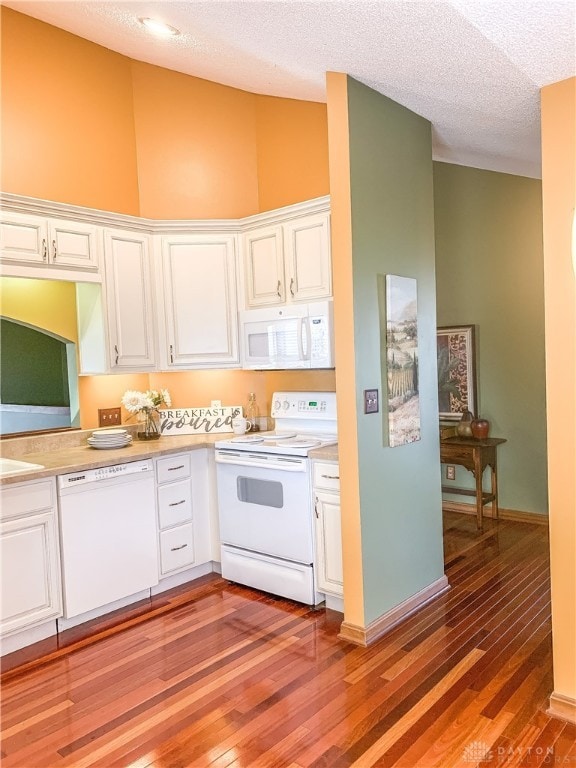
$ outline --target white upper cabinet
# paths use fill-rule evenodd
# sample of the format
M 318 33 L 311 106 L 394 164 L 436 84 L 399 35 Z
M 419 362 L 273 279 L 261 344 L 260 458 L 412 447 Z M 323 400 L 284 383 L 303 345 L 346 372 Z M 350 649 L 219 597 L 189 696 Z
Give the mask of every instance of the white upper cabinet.
M 281 221 L 278 225 L 258 228 L 245 232 L 243 239 L 244 271 L 246 291 L 246 302 L 248 307 L 277 305 L 295 301 L 309 301 L 332 296 L 330 240 L 330 216 L 328 211 Z
M 88 223 L 73 221 L 54 219 L 8 211 L 2 211 L 0 227 L 0 240 L 1 258 L 3 263 L 16 263 L 94 272 L 98 270 L 98 227 Z
M 261 228 L 243 235 L 244 266 L 245 270 L 248 305 L 252 307 L 275 304 L 284 303 L 286 299 L 286 286 L 284 272 L 283 236 L 282 226 L 274 226 Z
M 108 328 L 110 371 L 143 371 L 156 368 L 156 352 L 155 309 L 152 287 L 150 241 L 149 235 L 128 231 L 106 230 L 104 238 L 105 268 L 106 272 L 105 287 Z
M 230 367 L 239 366 L 236 285 L 236 236 L 232 234 L 195 234 L 162 236 L 162 279 L 165 324 L 165 335 L 164 366 L 168 369 L 203 367 Z
M 288 222 L 283 225 L 284 237 L 285 270 L 288 300 L 314 300 L 331 296 L 332 291 L 330 242 L 330 222 L 328 213 L 323 213 Z

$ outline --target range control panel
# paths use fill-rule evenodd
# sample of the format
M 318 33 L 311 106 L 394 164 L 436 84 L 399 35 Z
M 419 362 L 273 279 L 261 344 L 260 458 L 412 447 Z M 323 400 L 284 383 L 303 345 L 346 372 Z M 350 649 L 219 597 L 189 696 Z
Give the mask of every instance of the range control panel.
M 271 418 L 323 418 L 336 419 L 336 396 L 334 392 L 275 392 L 272 399 Z

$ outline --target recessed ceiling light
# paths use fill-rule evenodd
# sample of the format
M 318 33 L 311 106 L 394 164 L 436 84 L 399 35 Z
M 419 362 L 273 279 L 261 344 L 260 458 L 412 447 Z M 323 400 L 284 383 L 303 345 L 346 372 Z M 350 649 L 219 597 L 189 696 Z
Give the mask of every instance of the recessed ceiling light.
M 179 30 L 163 22 L 152 18 L 146 17 L 139 19 L 139 22 L 147 28 L 151 32 L 159 36 L 166 37 L 178 35 L 181 34 Z

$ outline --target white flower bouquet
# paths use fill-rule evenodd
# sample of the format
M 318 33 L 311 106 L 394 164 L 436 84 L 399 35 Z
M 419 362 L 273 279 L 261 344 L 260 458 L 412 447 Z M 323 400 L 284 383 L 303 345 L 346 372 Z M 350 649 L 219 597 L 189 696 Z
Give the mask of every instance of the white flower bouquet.
M 130 414 L 139 416 L 144 424 L 144 432 L 138 432 L 138 437 L 142 439 L 155 439 L 160 437 L 159 407 L 164 406 L 171 407 L 171 399 L 168 390 L 164 389 L 159 390 L 149 390 L 142 392 L 131 390 L 126 391 L 121 399 L 121 403 Z

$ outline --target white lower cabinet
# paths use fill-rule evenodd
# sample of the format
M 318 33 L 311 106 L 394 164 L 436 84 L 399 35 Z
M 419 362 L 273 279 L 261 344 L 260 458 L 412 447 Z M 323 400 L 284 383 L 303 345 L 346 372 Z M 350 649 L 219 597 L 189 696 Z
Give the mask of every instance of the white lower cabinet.
M 199 449 L 194 451 L 166 456 L 156 460 L 160 570 L 160 579 L 165 578 L 197 566 L 211 562 L 211 539 L 210 534 L 208 472 L 208 449 Z
M 48 636 L 56 631 L 55 619 L 62 615 L 60 564 L 56 503 L 56 486 L 54 478 L 3 486 L 1 494 L 0 548 L 1 578 L 1 620 L 2 652 L 6 653 L 40 639 L 43 634 L 22 635 L 21 642 L 10 641 L 14 634 L 47 624 L 43 636 Z
M 316 555 L 317 587 L 318 591 L 341 598 L 343 594 L 343 578 L 342 553 L 339 467 L 337 463 L 327 462 L 313 462 L 313 494 L 316 529 Z M 327 605 L 331 602 L 327 598 Z M 338 605 L 332 606 L 328 607 L 341 607 Z

